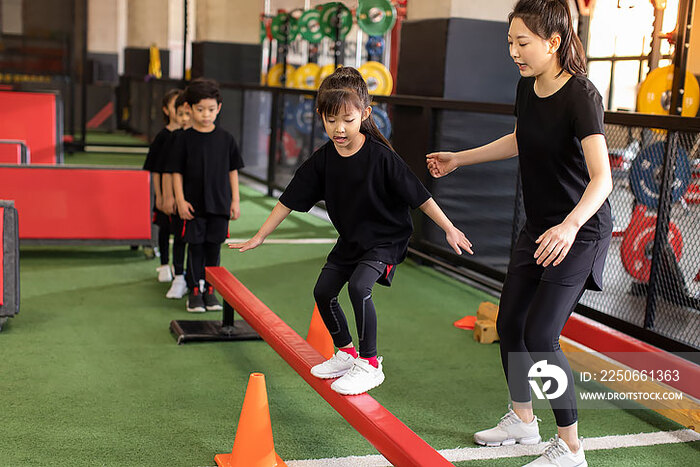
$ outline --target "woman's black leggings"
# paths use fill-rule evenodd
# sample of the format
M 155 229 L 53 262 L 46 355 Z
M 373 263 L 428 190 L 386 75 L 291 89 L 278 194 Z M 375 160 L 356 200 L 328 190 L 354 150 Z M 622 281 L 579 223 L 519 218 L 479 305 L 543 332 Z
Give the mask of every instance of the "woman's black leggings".
M 561 427 L 569 426 L 577 421 L 577 409 L 573 375 L 567 360 L 559 346 L 559 337 L 566 322 L 584 291 L 584 284 L 572 286 L 568 286 L 542 281 L 536 278 L 509 274 L 506 278 L 502 292 L 497 321 L 497 330 L 500 341 L 501 357 L 512 401 L 524 403 L 531 401 L 530 387 L 527 374 L 533 363 L 543 360 L 564 370 L 568 383 L 565 393 L 555 400 L 550 400 L 557 424 Z
M 344 313 L 338 302 L 338 294 L 346 282 L 348 283 L 348 294 L 354 310 L 357 330 L 359 335 L 359 355 L 364 358 L 369 358 L 377 355 L 376 343 L 377 331 L 377 324 L 376 313 L 372 297 L 373 286 L 382 275 L 384 271 L 365 263 L 360 263 L 355 267 L 337 267 L 326 265 L 322 270 L 314 289 L 314 295 L 319 311 L 336 347 L 342 347 L 348 345 L 352 340 Z

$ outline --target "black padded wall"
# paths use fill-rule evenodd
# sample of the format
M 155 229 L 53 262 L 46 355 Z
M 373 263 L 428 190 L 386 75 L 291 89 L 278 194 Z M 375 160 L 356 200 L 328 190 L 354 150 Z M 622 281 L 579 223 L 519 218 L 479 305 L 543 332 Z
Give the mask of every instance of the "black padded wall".
M 513 116 L 438 110 L 433 114 L 432 128 L 428 128 L 430 121 L 423 111 L 396 106 L 394 113 L 394 146 L 430 190 L 437 201 L 457 226 L 463 230 L 474 244 L 478 253 L 473 259 L 492 267 L 505 269 L 509 256 L 517 172 L 517 159 L 467 167 L 437 181 L 429 177 L 425 168 L 425 156 L 427 152 L 441 150 L 452 151 L 471 148 L 487 143 L 513 131 L 515 120 Z M 519 74 L 508 53 L 507 38 L 508 23 L 458 18 L 424 20 L 404 23 L 397 81 L 397 93 L 476 102 L 513 104 Z M 422 227 L 423 238 L 447 248 L 442 231 L 429 220 Z
M 148 73 L 150 58 L 150 48 L 145 48 L 127 47 L 124 51 L 124 75 L 128 77 L 133 77 L 140 78 L 145 77 Z M 162 78 L 169 78 L 169 50 L 165 49 L 160 49 L 159 51 L 161 64 Z
M 259 83 L 260 77 L 262 49 L 260 44 L 245 44 L 214 42 L 194 42 L 192 46 L 192 78 L 202 77 L 202 76 L 222 82 L 249 83 Z

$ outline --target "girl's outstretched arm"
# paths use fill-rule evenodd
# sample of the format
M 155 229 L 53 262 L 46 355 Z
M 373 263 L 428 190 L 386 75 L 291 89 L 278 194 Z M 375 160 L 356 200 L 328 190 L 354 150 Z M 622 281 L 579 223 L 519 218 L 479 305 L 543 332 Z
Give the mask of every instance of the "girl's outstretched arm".
M 242 252 L 255 248 L 264 242 L 265 238 L 273 232 L 287 216 L 291 213 L 291 209 L 278 202 L 255 236 L 243 243 L 228 244 L 230 249 L 238 249 Z
M 427 215 L 439 226 L 445 231 L 448 244 L 452 247 L 457 254 L 462 254 L 462 249 L 473 255 L 471 243 L 461 231 L 454 226 L 437 204 L 432 198 L 430 198 L 418 208 Z
M 438 178 L 448 174 L 459 167 L 467 165 L 472 165 L 480 163 L 506 159 L 516 156 L 518 152 L 516 137 L 515 132 L 504 136 L 490 143 L 479 147 L 458 152 L 437 152 L 426 155 L 426 160 L 429 171 L 433 177 Z

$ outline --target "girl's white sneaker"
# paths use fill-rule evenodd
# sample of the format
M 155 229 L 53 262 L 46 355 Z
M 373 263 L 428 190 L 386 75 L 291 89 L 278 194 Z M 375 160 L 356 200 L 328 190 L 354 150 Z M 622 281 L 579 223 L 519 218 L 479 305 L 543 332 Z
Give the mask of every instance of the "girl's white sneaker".
M 343 395 L 355 395 L 364 393 L 378 386 L 383 382 L 385 378 L 382 367 L 382 357 L 378 357 L 378 367 L 376 368 L 365 359 L 361 358 L 355 359 L 354 364 L 350 370 L 342 377 L 332 383 L 331 389 Z
M 170 288 L 166 294 L 166 298 L 173 299 L 181 299 L 188 291 L 187 285 L 185 280 L 184 275 L 176 275 L 172 283 Z
M 328 360 L 311 368 L 311 373 L 312 375 L 322 379 L 327 379 L 336 378 L 345 375 L 353 366 L 355 358 L 346 352 L 340 350 Z
M 162 265 L 156 269 L 158 273 L 158 281 L 161 282 L 169 282 L 173 280 L 172 270 L 171 269 L 170 265 Z

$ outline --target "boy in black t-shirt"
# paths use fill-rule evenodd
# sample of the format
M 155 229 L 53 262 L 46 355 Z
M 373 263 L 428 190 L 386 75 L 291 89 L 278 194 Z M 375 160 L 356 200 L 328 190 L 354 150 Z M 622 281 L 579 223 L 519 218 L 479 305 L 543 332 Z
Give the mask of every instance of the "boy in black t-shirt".
M 184 240 L 188 245 L 187 284 L 190 291 L 186 307 L 189 312 L 203 312 L 207 310 L 221 310 L 222 306 L 215 297 L 213 287 L 206 283 L 204 272 L 205 266 L 219 266 L 221 245 L 227 236 L 229 219 L 238 219 L 240 212 L 240 202 L 238 186 L 238 170 L 244 166 L 236 142 L 231 134 L 217 127 L 214 122 L 221 108 L 221 95 L 217 84 L 212 80 L 199 79 L 192 82 L 184 92 L 192 111 L 192 128 L 179 132 L 173 145 L 173 153 L 168 171 L 173 173 L 173 182 L 178 212 L 184 223 Z

